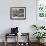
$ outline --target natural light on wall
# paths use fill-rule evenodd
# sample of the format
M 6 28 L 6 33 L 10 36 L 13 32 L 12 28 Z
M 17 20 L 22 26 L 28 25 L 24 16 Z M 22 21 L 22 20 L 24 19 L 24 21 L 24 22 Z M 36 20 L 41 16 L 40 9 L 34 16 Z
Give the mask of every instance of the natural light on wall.
M 46 0 L 38 0 L 37 3 L 37 15 L 38 19 L 42 19 L 40 20 L 45 19 L 46 19 Z

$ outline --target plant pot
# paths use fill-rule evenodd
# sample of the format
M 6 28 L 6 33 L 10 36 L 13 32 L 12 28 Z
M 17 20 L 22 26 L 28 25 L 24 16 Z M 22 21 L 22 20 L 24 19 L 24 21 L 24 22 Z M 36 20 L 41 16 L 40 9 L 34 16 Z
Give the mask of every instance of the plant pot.
M 39 39 L 36 41 L 40 44 L 43 43 L 45 39 Z
M 40 39 L 37 39 L 37 43 L 40 43 Z
M 46 39 L 40 39 L 40 43 L 44 43 L 44 40 Z

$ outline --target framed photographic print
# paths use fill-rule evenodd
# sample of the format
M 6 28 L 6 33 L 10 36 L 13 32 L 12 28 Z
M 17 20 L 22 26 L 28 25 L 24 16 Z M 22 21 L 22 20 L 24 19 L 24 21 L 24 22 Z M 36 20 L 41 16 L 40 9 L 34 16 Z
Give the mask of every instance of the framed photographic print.
M 26 7 L 11 7 L 10 10 L 10 19 L 15 20 L 22 20 L 26 19 Z

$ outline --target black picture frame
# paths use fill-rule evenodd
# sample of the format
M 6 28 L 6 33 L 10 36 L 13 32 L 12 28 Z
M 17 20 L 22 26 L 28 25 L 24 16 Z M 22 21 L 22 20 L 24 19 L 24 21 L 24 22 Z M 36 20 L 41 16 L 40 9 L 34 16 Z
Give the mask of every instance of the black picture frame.
M 25 20 L 26 18 L 26 7 L 10 7 L 10 19 L 13 20 Z

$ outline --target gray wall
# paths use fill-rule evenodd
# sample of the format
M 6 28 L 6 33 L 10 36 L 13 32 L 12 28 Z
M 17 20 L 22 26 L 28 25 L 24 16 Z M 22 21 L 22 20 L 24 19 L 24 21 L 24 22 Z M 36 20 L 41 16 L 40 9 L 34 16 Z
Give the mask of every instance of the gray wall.
M 13 27 L 17 27 L 15 26 L 19 27 L 19 31 L 22 32 L 29 32 L 31 37 L 32 37 L 32 32 L 35 32 L 33 31 L 32 31 L 31 26 L 32 24 L 36 24 L 36 0 L 0 0 L 0 34 L 2 34 L 6 32 L 10 32 L 9 28 Z M 26 7 L 26 20 L 10 20 L 10 7 Z
M 36 24 L 36 0 L 35 1 L 33 0 L 1 0 L 0 3 L 0 33 L 1 33 L 5 32 L 3 31 L 9 28 L 18 26 L 19 27 L 19 31 L 22 32 L 33 32 L 29 29 L 32 29 L 29 27 L 33 24 Z M 10 7 L 26 7 L 26 20 L 10 20 Z

